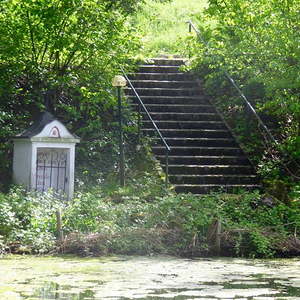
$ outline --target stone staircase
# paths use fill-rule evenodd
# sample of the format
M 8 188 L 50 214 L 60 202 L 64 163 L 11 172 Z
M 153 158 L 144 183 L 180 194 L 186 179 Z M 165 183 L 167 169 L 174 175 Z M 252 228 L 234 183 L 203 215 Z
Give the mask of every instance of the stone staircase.
M 139 71 L 129 76 L 134 87 L 141 98 L 171 149 L 169 157 L 169 180 L 174 185 L 177 192 L 182 193 L 190 192 L 197 194 L 203 194 L 218 190 L 226 192 L 233 192 L 238 189 L 243 188 L 248 190 L 259 188 L 258 180 L 253 168 L 248 159 L 238 145 L 223 121 L 202 91 L 200 86 L 190 73 L 182 72 L 179 67 L 185 62 L 181 59 L 170 59 L 157 58 L 150 64 L 140 65 Z M 143 132 L 153 136 L 157 141 L 153 147 L 154 154 L 161 162 L 163 168 L 165 168 L 165 148 L 156 136 L 152 123 L 143 115 Z M 124 91 L 132 103 L 137 103 L 132 90 L 128 88 Z

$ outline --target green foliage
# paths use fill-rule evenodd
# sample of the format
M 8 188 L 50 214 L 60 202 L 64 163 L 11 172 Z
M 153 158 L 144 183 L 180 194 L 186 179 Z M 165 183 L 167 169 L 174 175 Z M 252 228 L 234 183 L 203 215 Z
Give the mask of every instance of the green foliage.
M 221 220 L 223 229 L 221 247 L 223 255 L 228 255 L 252 257 L 272 257 L 279 254 L 293 253 L 293 249 L 289 248 L 287 240 L 296 231 L 300 224 L 299 209 L 299 202 L 292 202 L 287 205 L 270 198 L 261 196 L 258 192 L 250 193 L 242 193 L 237 195 L 215 194 L 200 196 L 188 194 L 177 195 L 170 193 L 158 196 L 151 202 L 145 202 L 142 197 L 137 197 L 135 193 L 122 190 L 123 197 L 116 202 L 113 194 L 109 195 L 102 192 L 90 194 L 86 193 L 80 194 L 81 200 L 75 199 L 65 213 L 65 228 L 70 232 L 85 232 L 87 235 L 71 235 L 64 246 L 67 251 L 84 254 L 88 253 L 101 254 L 113 253 L 126 254 L 141 254 L 166 253 L 186 256 L 205 255 L 214 253 L 215 234 L 215 220 Z M 287 244 L 283 250 L 282 246 L 283 243 Z M 121 193 L 117 189 L 116 194 Z M 80 218 L 76 218 L 79 214 Z
M 184 38 L 187 34 L 188 28 L 186 21 L 194 15 L 201 12 L 206 5 L 207 1 L 205 0 L 158 0 L 146 0 L 142 8 L 132 19 L 133 24 L 138 28 L 142 38 L 143 47 L 140 54 L 142 54 L 146 57 L 152 58 L 161 55 L 166 55 L 183 54 L 184 44 Z
M 175 232 L 180 233 L 181 238 L 172 245 L 170 245 L 170 249 L 175 253 L 188 256 L 193 255 L 207 254 L 208 247 L 207 242 L 207 232 L 214 219 L 218 216 L 218 203 L 212 198 L 204 198 L 190 194 L 171 195 L 171 194 L 159 200 L 157 209 L 155 210 L 154 219 L 155 224 L 165 228 L 171 229 Z
M 160 253 L 185 256 L 214 255 L 215 251 L 217 220 L 222 223 L 221 246 L 221 255 L 252 257 L 271 257 L 279 255 L 290 255 L 300 253 L 300 242 L 297 238 L 297 231 L 300 226 L 300 210 L 299 201 L 284 203 L 258 193 L 242 192 L 236 195 L 232 195 L 216 193 L 200 196 L 189 194 L 175 194 L 161 186 L 159 191 L 156 186 L 156 180 L 152 175 L 153 182 L 149 181 L 149 177 L 146 175 L 137 182 L 133 182 L 126 188 L 119 188 L 112 186 L 104 186 L 77 193 L 73 200 L 63 205 L 50 194 L 38 194 L 28 193 L 19 188 L 14 188 L 7 194 L 0 194 L 1 213 L 0 218 L 0 254 L 9 251 L 27 253 L 44 253 L 55 250 L 56 220 L 55 212 L 60 207 L 63 212 L 63 227 L 65 238 L 58 246 L 66 253 L 75 253 L 80 255 L 133 254 L 139 255 Z M 141 183 L 147 192 L 142 192 L 140 188 Z
M 225 0 L 219 1 L 211 0 L 208 7 L 203 14 L 198 16 L 199 25 L 204 39 L 208 42 L 208 46 L 204 46 L 200 40 L 195 38 L 189 40 L 189 52 L 193 57 L 193 66 L 204 79 L 207 91 L 214 98 L 219 109 L 223 111 L 229 123 L 234 129 L 245 149 L 250 154 L 257 165 L 262 166 L 262 174 L 270 179 L 282 176 L 282 162 L 287 164 L 293 159 L 299 159 L 299 144 L 300 112 L 299 97 L 300 93 L 299 78 L 299 69 L 300 53 L 295 41 L 299 40 L 299 1 L 273 1 Z M 260 111 L 260 116 L 271 129 L 276 138 L 280 141 L 281 147 L 271 147 L 271 151 L 265 152 L 264 136 L 260 133 L 261 129 L 251 117 L 251 113 L 245 111 L 244 105 L 237 92 L 230 84 L 224 74 L 226 70 L 238 84 L 254 107 Z M 291 162 L 291 169 L 297 171 L 300 167 Z M 210 21 L 204 23 L 202 19 Z M 275 164 L 267 161 L 275 161 Z
M 151 203 L 155 203 L 157 197 L 162 197 L 166 192 L 165 188 L 161 179 L 147 173 L 144 176 L 140 174 L 139 178 L 127 184 L 127 187 L 122 188 L 115 184 L 107 184 L 100 187 L 89 188 L 90 191 L 78 192 L 65 211 L 65 229 L 68 233 L 76 231 L 86 233 L 96 232 L 115 233 L 122 229 L 127 228 L 134 224 L 137 226 L 145 224 L 144 217 L 148 216 L 152 208 Z
M 128 14 L 136 10 L 141 1 L 71 0 L 18 0 L 16 1 L 2 1 L 0 12 L 0 155 L 0 185 L 7 183 L 10 179 L 10 175 L 12 148 L 8 141 L 13 136 L 27 128 L 31 120 L 36 119 L 38 113 L 46 108 L 52 112 L 73 132 L 81 137 L 82 143 L 79 150 L 78 162 L 81 170 L 88 170 L 91 164 L 101 170 L 100 161 L 106 161 L 111 163 L 107 169 L 105 164 L 102 170 L 113 170 L 117 151 L 115 145 L 117 124 L 116 119 L 116 98 L 111 86 L 111 80 L 114 75 L 120 72 L 119 66 L 128 67 L 129 59 L 139 47 L 138 39 L 135 31 L 128 21 Z M 97 179 L 102 179 L 101 174 L 96 174 Z
M 61 205 L 57 199 L 50 193 L 41 194 L 29 193 L 20 188 L 16 187 L 11 189 L 8 194 L 0 194 L 0 205 L 1 209 L 0 218 L 0 235 L 3 239 L 4 243 L 10 251 L 33 253 L 43 253 L 47 252 L 55 246 L 55 212 Z
M 300 224 L 299 211 L 299 201 L 292 202 L 287 205 L 272 198 L 267 196 L 263 197 L 257 193 L 246 193 L 242 195 L 230 196 L 223 196 L 222 221 L 223 219 L 226 234 L 232 235 L 228 239 L 229 245 L 238 255 L 256 257 L 272 257 L 276 253 L 280 252 L 284 253 L 284 249 L 281 249 L 280 242 L 284 240 L 296 230 Z

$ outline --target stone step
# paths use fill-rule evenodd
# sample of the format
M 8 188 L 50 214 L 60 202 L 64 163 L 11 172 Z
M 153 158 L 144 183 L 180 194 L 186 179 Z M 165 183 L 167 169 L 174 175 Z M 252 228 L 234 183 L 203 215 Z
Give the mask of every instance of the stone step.
M 151 73 L 147 72 L 147 73 L 139 71 L 140 72 L 134 73 L 132 73 L 128 75 L 131 80 L 159 80 L 168 81 L 172 80 L 181 81 L 181 80 L 185 81 L 189 81 L 194 79 L 194 75 L 182 72 L 172 73 Z
M 203 96 L 199 95 L 195 96 L 186 96 L 188 97 L 182 96 L 141 96 L 139 95 L 141 99 L 145 105 L 151 104 L 155 104 L 160 105 L 160 104 L 169 105 L 173 105 L 171 104 L 178 105 L 210 105 L 210 104 L 207 99 Z M 130 95 L 126 97 L 133 103 L 138 103 L 136 99 L 136 96 Z
M 174 184 L 177 192 L 189 192 L 199 194 L 203 194 L 222 189 L 226 192 L 231 192 L 240 189 L 256 189 L 260 187 L 252 165 L 239 147 L 213 106 L 204 94 L 200 82 L 195 80 L 194 75 L 183 72 L 180 66 L 184 64 L 184 59 L 171 60 L 167 58 L 155 58 L 142 65 L 136 74 L 130 74 L 132 83 L 162 134 L 171 149 L 169 153 L 169 181 Z M 166 150 L 145 113 L 142 111 L 142 132 L 153 136 L 153 152 L 165 170 L 166 158 Z M 138 102 L 131 89 L 127 87 L 124 91 L 132 108 L 138 109 Z
M 186 165 L 184 164 L 180 165 L 176 164 L 176 165 L 169 164 L 169 173 L 173 175 L 223 175 L 225 174 L 230 175 L 228 174 L 237 175 L 253 175 L 254 173 L 252 166 L 248 165 L 192 165 Z M 165 165 L 162 165 L 163 168 L 165 168 Z
M 147 88 L 136 88 L 135 90 L 139 96 L 194 96 L 200 93 L 198 88 Z M 132 89 L 127 87 L 128 88 L 124 88 L 124 91 L 126 95 L 131 96 L 135 95 L 134 91 Z
M 172 113 L 162 112 L 160 113 L 156 112 L 152 112 L 151 115 L 152 119 L 158 121 L 180 121 L 178 122 L 185 121 L 190 121 L 188 122 L 197 121 L 208 121 L 206 122 L 213 121 L 219 121 L 221 120 L 218 114 L 214 113 Z M 143 111 L 142 114 L 143 115 L 146 120 L 148 118 L 147 117 Z
M 135 89 L 136 88 L 194 88 L 195 86 L 195 82 L 193 81 L 188 81 L 180 80 L 182 81 L 162 80 L 131 80 L 131 82 Z
M 243 156 L 181 156 L 172 155 L 170 156 L 169 157 L 169 163 L 173 165 L 179 164 L 180 165 L 184 164 L 189 165 L 249 165 L 249 161 L 247 157 Z M 166 159 L 165 155 L 157 155 L 156 157 L 164 164 Z
M 258 179 L 256 175 L 227 175 L 221 174 L 223 175 L 169 175 L 169 181 L 173 184 L 184 184 L 195 185 L 216 184 L 220 185 L 235 184 L 257 184 L 259 183 Z
M 213 138 L 165 138 L 166 141 L 169 146 L 174 147 L 172 146 L 187 147 L 233 147 L 237 146 L 237 145 L 234 139 L 226 138 L 217 138 L 219 139 Z M 159 145 L 162 141 L 158 138 L 154 138 L 154 143 Z
M 162 129 L 161 132 L 164 137 L 179 137 L 194 138 L 198 137 L 209 138 L 232 138 L 231 133 L 227 130 L 219 130 L 199 129 Z M 156 133 L 155 129 L 149 128 L 147 129 L 141 129 L 144 134 L 152 136 L 156 134 Z
M 155 122 L 157 125 L 159 129 L 213 129 L 227 129 L 225 125 L 222 121 L 174 121 L 168 120 L 170 121 L 162 120 L 156 120 Z M 146 119 L 144 120 L 143 121 L 143 128 L 153 128 L 153 123 Z
M 139 68 L 139 72 L 144 73 L 181 73 L 180 68 L 180 66 L 164 65 L 140 65 Z
M 174 105 L 160 104 L 162 105 L 156 104 L 146 104 L 146 108 L 147 108 L 149 112 L 158 113 L 166 112 L 169 113 L 215 113 L 216 115 L 216 112 L 213 106 L 209 105 L 181 105 L 183 104 L 178 105 Z M 137 111 L 137 104 L 133 104 L 133 109 Z
M 231 156 L 244 155 L 241 149 L 237 147 L 176 147 L 172 146 L 171 150 L 169 153 L 170 156 L 174 155 L 177 156 L 210 156 Z M 153 146 L 152 149 L 155 155 L 165 155 L 166 151 L 164 146 Z
M 175 185 L 175 191 L 178 193 L 182 193 L 203 194 L 208 194 L 212 192 L 233 193 L 238 193 L 245 190 L 250 191 L 258 190 L 262 187 L 259 185 L 255 185 L 251 184 L 247 185 L 245 184 L 221 185 L 216 184 L 204 185 L 186 185 L 182 184 L 184 185 Z
M 180 66 L 185 64 L 186 63 L 186 59 L 182 58 L 175 58 L 171 59 L 165 58 L 154 58 L 150 60 L 149 63 L 145 63 L 147 64 L 151 64 L 163 66 Z

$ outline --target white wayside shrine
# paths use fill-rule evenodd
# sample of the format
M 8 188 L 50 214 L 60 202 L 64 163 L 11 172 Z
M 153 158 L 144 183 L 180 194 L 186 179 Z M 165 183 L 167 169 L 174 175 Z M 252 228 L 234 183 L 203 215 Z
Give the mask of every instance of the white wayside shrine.
M 73 195 L 74 187 L 74 173 L 75 151 L 75 145 L 80 141 L 78 137 L 70 133 L 67 128 L 52 115 L 48 112 L 44 112 L 39 116 L 38 120 L 33 123 L 33 125 L 22 133 L 13 138 L 14 146 L 13 169 L 13 179 L 16 184 L 24 185 L 27 189 L 43 192 L 52 189 L 57 195 L 71 199 Z

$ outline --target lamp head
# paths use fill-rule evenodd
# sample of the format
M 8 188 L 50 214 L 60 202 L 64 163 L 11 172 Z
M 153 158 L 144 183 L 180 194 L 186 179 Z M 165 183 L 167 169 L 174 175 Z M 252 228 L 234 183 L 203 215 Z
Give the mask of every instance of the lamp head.
M 113 78 L 112 82 L 112 86 L 117 87 L 122 87 L 126 86 L 127 81 L 126 80 L 123 76 L 119 75 L 117 75 Z

